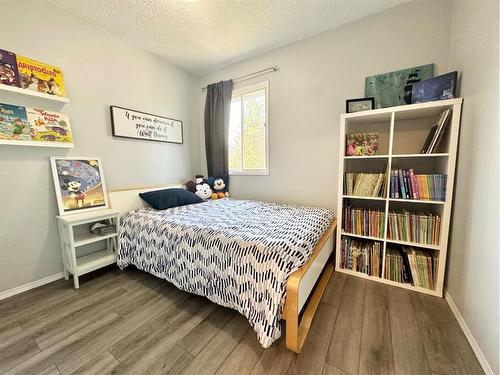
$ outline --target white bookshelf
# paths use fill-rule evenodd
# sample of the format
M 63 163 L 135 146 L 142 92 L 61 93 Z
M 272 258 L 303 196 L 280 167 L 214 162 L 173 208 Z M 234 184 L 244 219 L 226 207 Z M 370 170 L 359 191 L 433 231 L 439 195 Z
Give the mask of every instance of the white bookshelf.
M 452 205 L 455 168 L 461 114 L 462 98 L 386 108 L 341 115 L 340 124 L 339 173 L 338 202 L 337 209 L 340 225 L 337 232 L 336 271 L 419 292 L 442 297 L 447 255 L 449 228 Z M 388 245 L 403 245 L 430 251 L 439 259 L 435 289 L 433 290 L 384 279 L 386 250 Z M 401 210 L 417 212 L 424 211 L 440 215 L 441 221 L 439 244 L 424 244 L 387 239 L 388 212 Z M 394 169 L 413 168 L 416 174 L 427 174 L 438 173 L 447 175 L 446 190 L 446 201 L 390 199 L 390 171 Z M 348 236 L 366 241 L 377 241 L 381 243 L 383 251 L 381 277 L 373 276 L 340 267 L 341 255 L 341 241 L 343 236 Z M 383 236 L 378 238 L 347 233 L 343 232 L 342 209 L 345 203 L 362 208 L 376 208 L 385 212 Z M 345 195 L 343 189 L 344 176 L 346 172 L 367 173 L 386 173 L 386 189 L 384 197 L 362 197 Z M 346 134 L 373 132 L 379 133 L 379 154 L 370 156 L 345 156 Z M 420 154 L 420 151 L 431 128 L 445 109 L 452 109 L 452 114 L 444 136 L 434 154 Z

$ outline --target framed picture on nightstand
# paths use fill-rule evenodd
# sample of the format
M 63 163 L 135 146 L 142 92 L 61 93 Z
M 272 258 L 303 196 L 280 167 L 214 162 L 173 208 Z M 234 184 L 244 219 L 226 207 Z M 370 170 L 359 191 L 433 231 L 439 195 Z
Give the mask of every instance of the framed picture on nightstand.
M 102 165 L 100 158 L 74 157 L 57 157 L 55 156 L 50 158 L 55 189 L 57 202 L 60 215 L 65 215 L 109 208 L 108 200 Z

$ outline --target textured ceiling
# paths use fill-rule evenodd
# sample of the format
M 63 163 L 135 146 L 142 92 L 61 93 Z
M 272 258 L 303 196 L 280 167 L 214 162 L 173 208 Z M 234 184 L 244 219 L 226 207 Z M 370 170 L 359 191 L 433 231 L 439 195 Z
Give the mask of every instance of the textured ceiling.
M 99 26 L 132 43 L 165 59 L 197 75 L 202 75 L 227 65 L 297 41 L 402 3 L 409 0 L 197 0 L 45 0 L 50 3 L 69 12 L 82 19 Z

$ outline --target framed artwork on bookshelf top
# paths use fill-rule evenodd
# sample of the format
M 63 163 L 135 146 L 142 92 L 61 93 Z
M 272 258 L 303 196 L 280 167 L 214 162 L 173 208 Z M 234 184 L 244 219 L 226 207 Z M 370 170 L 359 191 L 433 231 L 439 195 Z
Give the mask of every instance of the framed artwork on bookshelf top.
M 346 100 L 346 113 L 351 113 L 363 111 L 367 110 L 371 110 L 375 108 L 375 98 L 373 97 L 365 97 L 367 98 L 350 99 Z

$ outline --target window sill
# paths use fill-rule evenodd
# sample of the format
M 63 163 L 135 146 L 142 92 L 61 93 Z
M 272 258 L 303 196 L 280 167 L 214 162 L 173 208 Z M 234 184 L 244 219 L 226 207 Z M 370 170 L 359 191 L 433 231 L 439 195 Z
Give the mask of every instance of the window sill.
M 269 170 L 245 170 L 243 171 L 229 171 L 229 175 L 232 176 L 268 176 L 270 175 Z

